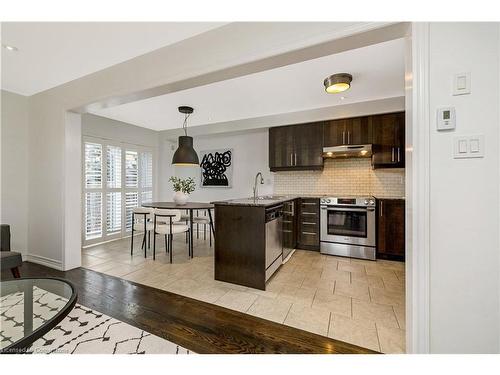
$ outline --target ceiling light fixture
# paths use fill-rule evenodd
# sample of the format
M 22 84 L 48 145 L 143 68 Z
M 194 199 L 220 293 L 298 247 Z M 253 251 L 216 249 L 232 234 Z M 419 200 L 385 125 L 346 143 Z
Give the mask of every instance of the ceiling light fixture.
M 193 147 L 193 138 L 187 135 L 187 121 L 189 117 L 194 111 L 192 107 L 185 106 L 178 107 L 179 112 L 184 114 L 185 116 L 182 128 L 183 127 L 185 135 L 178 138 L 178 147 L 173 156 L 172 164 L 178 166 L 199 166 L 199 159 L 197 154 Z
M 14 46 L 10 45 L 2 44 L 2 47 L 7 50 L 13 52 L 17 52 L 18 50 L 18 48 Z
M 324 81 L 325 91 L 332 94 L 339 93 L 348 90 L 352 81 L 352 75 L 347 73 L 338 73 L 327 77 Z

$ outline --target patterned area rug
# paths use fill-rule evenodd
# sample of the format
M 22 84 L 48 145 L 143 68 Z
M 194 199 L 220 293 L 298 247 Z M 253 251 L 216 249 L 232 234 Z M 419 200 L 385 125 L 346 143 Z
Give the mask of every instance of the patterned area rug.
M 81 305 L 76 304 L 74 308 L 59 325 L 29 347 L 28 353 L 97 354 L 189 354 L 190 351 L 176 344 Z M 1 318 L 0 325 L 2 347 L 5 347 L 23 332 L 22 317 L 23 303 L 22 292 L 1 296 L 0 313 Z M 34 326 L 39 325 L 54 315 L 58 305 L 66 302 L 61 297 L 39 288 L 34 289 Z

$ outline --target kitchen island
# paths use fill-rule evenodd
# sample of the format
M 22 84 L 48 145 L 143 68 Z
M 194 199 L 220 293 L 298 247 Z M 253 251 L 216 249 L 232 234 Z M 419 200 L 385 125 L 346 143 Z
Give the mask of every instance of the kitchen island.
M 298 211 L 293 208 L 301 197 L 297 196 L 268 196 L 255 199 L 249 198 L 212 202 L 215 207 L 215 230 L 217 237 L 215 244 L 215 279 L 244 286 L 265 290 L 266 283 L 279 268 L 296 244 L 297 240 L 290 235 L 297 232 L 297 220 L 294 212 Z
M 243 199 L 231 201 L 215 202 L 215 229 L 217 236 L 215 243 L 215 280 L 227 282 L 258 289 L 265 290 L 266 282 L 282 264 L 282 215 L 283 201 L 275 199 L 271 200 L 264 200 Z

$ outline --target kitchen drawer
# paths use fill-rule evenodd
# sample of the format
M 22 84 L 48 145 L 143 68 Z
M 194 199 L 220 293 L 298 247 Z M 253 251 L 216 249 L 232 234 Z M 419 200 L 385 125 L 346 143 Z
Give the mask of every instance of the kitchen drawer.
M 316 246 L 319 246 L 319 233 L 312 231 L 307 228 L 304 228 L 299 232 L 300 244 L 308 249 L 314 250 Z
M 303 215 L 305 216 L 301 216 L 299 221 L 299 225 L 303 226 L 307 226 L 312 227 L 310 226 L 315 226 L 319 227 L 319 218 L 316 216 L 309 216 Z
M 302 214 L 307 213 L 312 213 L 316 215 L 320 214 L 319 213 L 319 200 L 317 199 L 303 199 L 301 200 L 300 209 Z M 313 215 L 308 215 L 311 216 Z
M 319 199 L 315 198 L 303 198 L 300 202 L 300 212 L 298 226 L 298 237 L 299 241 L 298 247 L 302 249 L 318 251 L 319 249 L 319 228 L 320 226 Z

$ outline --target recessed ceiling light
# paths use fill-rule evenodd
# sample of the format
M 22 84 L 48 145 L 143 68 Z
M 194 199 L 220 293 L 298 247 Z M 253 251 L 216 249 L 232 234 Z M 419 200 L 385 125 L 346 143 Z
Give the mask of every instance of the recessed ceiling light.
M 2 44 L 2 47 L 7 50 L 13 52 L 19 51 L 18 50 L 18 48 L 14 46 L 10 45 Z
M 347 73 L 339 73 L 330 76 L 325 79 L 324 82 L 325 89 L 327 93 L 339 93 L 348 90 L 350 86 L 352 79 L 352 75 Z

